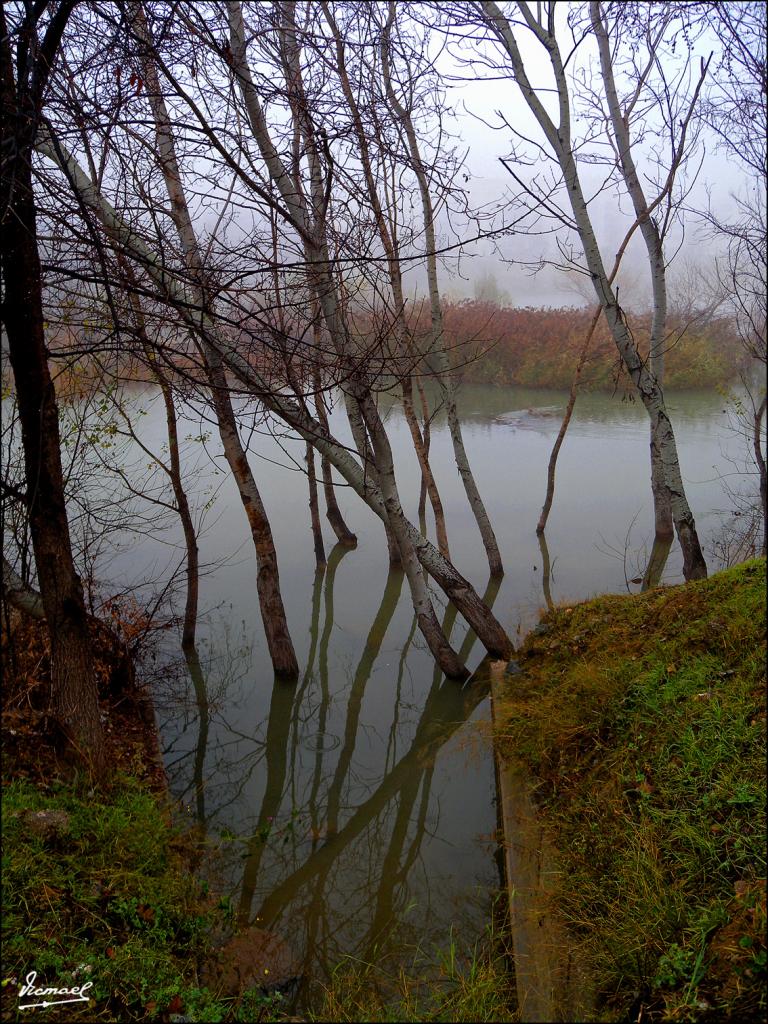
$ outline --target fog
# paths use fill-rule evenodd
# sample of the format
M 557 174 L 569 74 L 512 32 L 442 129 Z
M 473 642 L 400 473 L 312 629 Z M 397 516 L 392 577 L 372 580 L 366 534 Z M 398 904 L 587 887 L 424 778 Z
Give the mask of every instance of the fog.
M 538 141 L 544 138 L 510 74 L 496 71 L 490 45 L 464 44 L 453 39 L 440 52 L 436 61 L 445 81 L 445 128 L 464 159 L 461 176 L 471 210 L 485 211 L 484 229 L 490 233 L 500 221 L 489 217 L 492 210 L 507 207 L 503 215 L 508 223 L 520 215 L 514 200 L 515 184 L 500 161 L 509 157 L 513 136 L 508 124 L 524 138 Z M 522 225 L 514 232 L 460 245 L 477 234 L 477 225 L 453 216 L 450 226 L 443 217 L 443 246 L 458 246 L 444 262 L 444 291 L 455 299 L 477 298 L 519 306 L 582 305 L 594 299 L 590 281 L 575 268 L 566 268 L 551 226 Z M 724 254 L 723 240 L 714 238 L 701 213 L 710 208 L 723 220 L 735 217 L 738 199 L 757 187 L 740 165 L 722 153 L 716 136 L 701 125 L 687 167 L 682 167 L 676 192 L 680 208 L 666 244 L 671 297 L 679 280 L 687 280 L 698 271 L 711 278 L 716 260 Z M 586 194 L 595 196 L 590 205 L 593 223 L 606 263 L 616 251 L 633 220 L 630 201 L 625 192 L 605 187 L 606 168 L 579 163 Z M 618 278 L 623 303 L 632 308 L 647 308 L 650 298 L 647 254 L 638 232 L 627 247 Z M 720 42 L 710 30 L 693 41 L 685 58 L 669 59 L 666 74 L 681 74 L 687 59 L 691 75 L 711 53 L 720 53 Z M 521 34 L 520 46 L 533 86 L 553 87 L 550 71 L 532 37 Z M 573 77 L 594 64 L 596 56 L 593 38 L 580 42 L 571 71 Z M 553 167 L 539 154 L 530 167 L 515 165 L 515 172 L 527 181 Z M 639 168 L 653 196 L 653 181 L 661 169 L 652 165 L 652 154 L 646 150 L 646 165 Z M 715 58 L 709 68 L 707 86 L 715 89 L 720 71 Z M 574 133 L 584 130 L 585 118 L 578 108 L 573 110 Z M 568 3 L 559 6 L 564 31 Z M 577 261 L 581 251 L 574 236 L 573 256 Z M 648 123 L 653 125 L 655 111 L 648 111 Z

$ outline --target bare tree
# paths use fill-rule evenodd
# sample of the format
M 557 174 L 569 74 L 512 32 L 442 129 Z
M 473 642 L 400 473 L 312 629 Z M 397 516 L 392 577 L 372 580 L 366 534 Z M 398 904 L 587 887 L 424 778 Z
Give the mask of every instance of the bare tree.
M 403 127 L 407 143 L 409 159 L 418 183 L 422 209 L 432 332 L 429 349 L 436 356 L 439 366 L 439 378 L 443 393 L 449 427 L 457 468 L 482 538 L 492 576 L 503 576 L 503 566 L 497 541 L 488 514 L 477 486 L 465 448 L 456 399 L 456 378 L 451 366 L 444 338 L 442 307 L 437 270 L 437 252 L 434 205 L 430 189 L 430 179 L 414 125 L 413 112 L 407 101 L 398 97 L 393 78 L 392 35 L 396 20 L 396 9 L 393 0 L 389 0 L 386 21 L 382 24 L 381 39 L 381 60 L 387 98 Z M 400 57 L 406 80 L 412 81 L 412 71 L 401 53 Z
M 220 436 L 227 461 L 235 479 L 251 530 L 257 559 L 257 588 L 268 647 L 275 672 L 280 676 L 294 677 L 298 675 L 298 664 L 289 632 L 280 589 L 276 550 L 269 521 L 254 477 L 240 439 L 221 354 L 201 335 L 201 344 Z M 195 292 L 196 303 L 201 309 L 210 310 L 211 306 L 201 252 L 184 192 L 170 121 L 153 57 L 153 45 L 140 3 L 132 3 L 129 8 L 134 29 L 139 40 L 142 66 L 157 136 L 157 150 L 175 225 Z
M 493 0 L 484 0 L 472 5 L 492 37 L 501 47 L 511 72 L 531 113 L 542 132 L 562 177 L 562 188 L 567 194 L 572 216 L 562 215 L 562 220 L 576 231 L 584 252 L 584 259 L 596 294 L 621 357 L 648 413 L 664 486 L 669 496 L 676 533 L 683 553 L 683 569 L 686 579 L 706 577 L 706 567 L 692 513 L 685 494 L 673 428 L 667 412 L 661 385 L 652 370 L 641 356 L 625 315 L 610 281 L 597 240 L 577 162 L 571 114 L 572 99 L 564 61 L 557 36 L 555 7 L 551 3 L 540 5 L 536 13 L 522 0 L 515 5 L 524 25 L 538 42 L 546 56 L 554 79 L 557 101 L 557 122 L 553 119 L 528 75 L 512 25 Z M 658 254 L 657 233 L 650 218 L 648 205 L 642 206 L 638 194 L 636 216 L 648 234 L 648 248 Z M 619 159 L 623 176 L 628 188 L 633 175 L 626 160 L 626 140 L 623 146 L 619 140 Z M 658 260 L 653 264 L 660 296 L 662 291 Z M 542 199 L 549 210 L 553 210 L 553 199 Z M 599 21 L 602 12 L 598 6 L 594 15 Z
M 100 717 L 96 679 L 81 581 L 74 564 L 64 497 L 57 404 L 47 358 L 42 298 L 42 280 L 37 241 L 37 213 L 33 187 L 32 158 L 49 78 L 75 3 L 65 0 L 57 4 L 25 6 L 9 24 L 4 7 L 0 9 L 0 106 L 1 138 L 0 203 L 2 278 L 2 316 L 15 383 L 24 452 L 28 513 L 41 599 L 51 643 L 51 701 L 53 713 L 63 730 L 70 748 L 84 763 L 100 773 L 104 766 L 104 734 Z
M 162 235 L 152 235 L 156 207 L 146 207 L 145 196 L 132 206 L 133 225 L 107 201 L 103 193 L 107 180 L 99 169 L 96 177 L 86 174 L 51 127 L 38 142 L 38 152 L 59 167 L 85 215 L 96 216 L 111 245 L 135 266 L 142 290 L 157 289 L 157 296 L 191 335 L 220 353 L 224 368 L 238 378 L 241 387 L 312 444 L 391 528 L 394 519 L 400 534 L 397 547 L 410 549 L 411 575 L 409 582 L 420 606 L 422 627 L 432 631 L 432 646 L 442 651 L 441 660 L 451 674 L 464 672 L 448 652 L 433 624 L 429 594 L 413 559 L 423 563 L 491 650 L 504 654 L 511 649 L 508 638 L 474 590 L 404 516 L 394 481 L 394 459 L 373 397 L 365 382 L 351 372 L 362 355 L 353 337 L 335 277 L 328 272 L 334 261 L 323 257 L 323 246 L 329 244 L 329 221 L 321 222 L 318 238 L 312 238 L 315 210 L 322 214 L 332 163 L 318 130 L 298 104 L 290 120 L 314 161 L 304 182 L 309 191 L 296 200 L 295 176 L 273 161 L 269 131 L 254 133 L 250 120 L 252 95 L 231 71 L 237 48 L 204 38 L 212 66 L 219 74 L 218 85 L 228 82 L 235 93 L 248 94 L 236 109 L 243 131 L 237 147 L 223 146 L 208 120 L 217 103 L 201 109 L 185 91 L 155 47 L 153 58 L 175 101 L 188 107 L 192 124 L 217 160 L 225 161 L 242 188 L 238 201 L 254 200 L 279 212 L 289 233 L 296 231 L 308 264 L 305 279 L 321 300 L 325 354 L 333 352 L 346 382 L 347 409 L 358 438 L 359 462 L 309 410 L 306 401 L 291 399 L 257 364 L 243 357 L 248 342 L 270 337 L 267 326 L 241 304 L 236 291 L 219 292 L 216 306 L 204 295 L 188 265 L 179 270 Z M 299 29 L 291 20 L 293 8 L 276 5 L 273 11 L 283 19 L 281 29 L 270 38 L 278 43 L 279 68 L 295 68 Z M 127 114 L 124 122 L 133 139 L 138 137 L 134 116 Z M 133 209 L 148 209 L 139 233 Z M 254 139 L 259 147 L 260 161 L 253 161 Z M 203 285 L 210 286 L 217 274 L 206 274 Z M 229 102 L 234 94 L 225 88 L 221 95 Z M 145 141 L 145 152 L 157 149 Z M 386 478 L 380 487 L 382 468 Z

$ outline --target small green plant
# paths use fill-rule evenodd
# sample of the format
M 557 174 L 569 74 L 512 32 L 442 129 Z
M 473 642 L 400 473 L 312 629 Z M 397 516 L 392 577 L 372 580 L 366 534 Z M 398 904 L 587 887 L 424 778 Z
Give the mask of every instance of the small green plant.
M 672 944 L 660 958 L 653 984 L 658 987 L 676 988 L 684 982 L 696 986 L 703 976 L 703 970 L 698 956 L 689 948 L 682 948 L 676 944 Z
M 314 1002 L 310 1020 L 405 1022 L 425 1021 L 518 1021 L 512 980 L 507 963 L 503 936 L 491 924 L 483 940 L 466 949 L 452 930 L 445 946 L 430 953 L 416 947 L 410 950 L 393 936 L 389 939 L 396 949 L 378 947 L 371 951 L 368 960 L 349 958 L 339 963 Z

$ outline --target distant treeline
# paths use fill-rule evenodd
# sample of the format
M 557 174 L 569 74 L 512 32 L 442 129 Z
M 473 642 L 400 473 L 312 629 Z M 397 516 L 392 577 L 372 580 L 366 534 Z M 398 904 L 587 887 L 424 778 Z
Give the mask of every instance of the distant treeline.
M 444 308 L 444 330 L 454 363 L 466 383 L 514 386 L 568 388 L 593 314 L 592 308 L 501 308 L 487 302 L 468 300 L 446 304 Z M 747 359 L 731 322 L 726 317 L 692 317 L 684 322 L 670 317 L 665 348 L 666 357 L 665 384 L 671 388 L 713 387 L 731 382 Z M 595 388 L 632 387 L 602 317 L 591 340 L 589 359 L 582 375 L 582 386 Z M 650 316 L 630 314 L 629 321 L 643 356 L 648 355 Z M 427 329 L 427 316 L 421 311 L 414 334 Z

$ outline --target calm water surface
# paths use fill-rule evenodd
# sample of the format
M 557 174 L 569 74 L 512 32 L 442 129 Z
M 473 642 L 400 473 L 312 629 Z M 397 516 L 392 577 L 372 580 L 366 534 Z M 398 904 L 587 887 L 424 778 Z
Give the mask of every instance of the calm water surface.
M 331 529 L 325 529 L 328 566 L 323 576 L 315 572 L 302 444 L 254 420 L 252 464 L 275 532 L 284 601 L 303 674 L 295 685 L 273 682 L 256 598 L 255 565 L 243 511 L 224 466 L 212 427 L 189 408 L 184 426 L 192 495 L 203 520 L 200 647 L 202 679 L 168 670 L 157 696 L 162 743 L 172 790 L 223 851 L 216 859 L 217 884 L 231 892 L 238 919 L 274 929 L 287 938 L 313 977 L 323 979 L 345 955 L 372 961 L 393 947 L 445 948 L 453 931 L 470 945 L 483 931 L 499 878 L 493 836 L 496 827 L 495 782 L 488 733 L 488 689 L 481 677 L 463 688 L 439 676 L 416 628 L 403 575 L 389 572 L 382 526 L 352 493 L 339 487 L 339 503 L 360 544 L 353 552 L 331 547 Z M 626 590 L 625 580 L 642 574 L 651 534 L 647 418 L 642 407 L 602 395 L 582 396 L 559 461 L 556 498 L 547 532 L 553 601 L 575 601 L 593 594 Z M 461 395 L 466 445 L 501 547 L 507 575 L 486 594 L 500 620 L 515 638 L 527 632 L 544 606 L 542 555 L 534 530 L 543 498 L 547 460 L 567 396 L 559 392 L 466 388 Z M 719 475 L 732 470 L 728 452 L 739 450 L 718 395 L 690 392 L 670 397 L 688 493 L 705 546 L 713 541 L 726 502 Z M 455 469 L 445 421 L 438 415 L 432 431 L 432 460 L 444 502 L 453 561 L 482 594 L 487 591 L 487 563 Z M 126 537 L 109 570 L 131 582 L 149 580 L 180 560 L 179 530 L 172 522 L 167 530 Z M 419 471 L 399 407 L 387 401 L 387 425 L 398 460 L 398 479 L 406 506 L 415 518 Z M 436 595 L 454 644 L 474 669 L 484 653 L 460 617 Z M 132 398 L 146 413 L 140 421 L 142 439 L 159 450 L 164 438 L 163 409 L 152 391 Z M 674 548 L 663 579 L 677 582 L 682 561 Z M 332 415 L 332 429 L 349 439 L 342 412 Z

